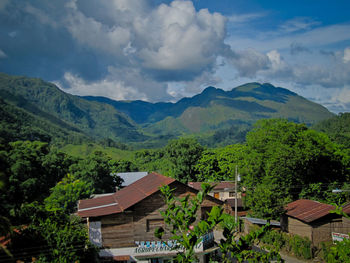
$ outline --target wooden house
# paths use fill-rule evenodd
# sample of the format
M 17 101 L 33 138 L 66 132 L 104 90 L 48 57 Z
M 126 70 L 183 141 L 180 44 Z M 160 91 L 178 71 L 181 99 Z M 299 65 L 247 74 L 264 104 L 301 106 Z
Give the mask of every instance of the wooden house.
M 223 181 L 219 182 L 210 182 L 209 184 L 213 185 L 214 187 L 212 191 L 208 194 L 214 197 L 223 201 L 230 199 L 234 199 L 235 197 L 235 186 L 234 182 L 228 181 Z M 188 185 L 200 191 L 202 182 L 189 182 Z M 241 194 L 239 191 L 237 194 L 237 198 L 241 200 Z
M 146 176 L 115 193 L 91 199 L 83 200 L 79 200 L 78 211 L 78 215 L 86 219 L 89 227 L 89 233 L 90 239 L 93 243 L 101 248 L 100 255 L 107 262 L 169 262 L 177 252 L 171 249 L 174 244 L 170 240 L 170 234 L 166 232 L 162 242 L 154 236 L 154 230 L 158 227 L 165 227 L 164 221 L 160 213 L 161 210 L 165 210 L 166 206 L 162 195 L 159 188 L 167 184 L 173 190 L 174 196 L 181 197 L 188 195 L 196 195 L 198 191 L 171 178 L 155 173 L 151 173 Z M 211 207 L 216 205 L 223 206 L 223 202 L 208 195 L 203 203 L 198 213 L 198 217 L 204 218 Z M 205 254 L 209 252 L 207 249 L 213 245 L 213 236 L 211 232 L 203 238 L 203 242 L 196 249 L 201 261 L 205 262 Z
M 350 220 L 345 217 L 335 213 L 329 212 L 335 209 L 335 207 L 331 205 L 311 200 L 301 199 L 296 201 L 295 201 L 288 204 L 285 209 L 285 213 L 281 219 L 281 228 L 286 232 L 309 238 L 314 246 L 319 246 L 321 242 L 332 241 L 332 237 L 339 236 L 347 236 L 350 232 Z M 350 205 L 343 208 L 343 211 L 350 214 Z
M 234 182 L 228 181 L 223 181 L 219 182 L 210 182 L 211 185 L 214 186 L 213 190 L 208 194 L 210 195 L 225 202 L 227 206 L 231 207 L 232 210 L 235 210 L 235 186 Z M 244 216 L 246 216 L 247 212 L 243 203 L 242 194 L 241 192 L 237 192 L 237 207 L 238 215 L 239 217 Z M 202 182 L 189 182 L 188 185 L 200 191 Z

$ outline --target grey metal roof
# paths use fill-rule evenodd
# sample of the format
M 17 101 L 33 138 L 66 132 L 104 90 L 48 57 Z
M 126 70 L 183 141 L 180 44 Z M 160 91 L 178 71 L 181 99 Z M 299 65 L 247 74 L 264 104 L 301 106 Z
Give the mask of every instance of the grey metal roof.
M 265 225 L 267 224 L 267 220 L 263 219 L 256 218 L 244 217 L 241 219 L 245 219 L 249 221 L 254 224 Z M 271 220 L 270 223 L 270 225 L 275 226 L 280 226 L 280 222 Z
M 127 186 L 144 177 L 148 175 L 148 172 L 128 172 L 124 173 L 117 173 L 117 176 L 121 177 L 123 180 L 123 182 L 121 186 L 123 187 Z

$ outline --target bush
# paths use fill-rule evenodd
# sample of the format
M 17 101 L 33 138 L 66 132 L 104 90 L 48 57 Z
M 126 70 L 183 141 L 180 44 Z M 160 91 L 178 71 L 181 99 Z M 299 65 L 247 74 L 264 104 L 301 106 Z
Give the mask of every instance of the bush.
M 310 259 L 313 257 L 311 241 L 308 238 L 295 235 L 289 235 L 286 233 L 274 230 L 268 230 L 261 239 L 262 242 L 268 245 L 270 245 L 279 250 L 283 249 L 294 254 L 297 257 L 305 259 Z

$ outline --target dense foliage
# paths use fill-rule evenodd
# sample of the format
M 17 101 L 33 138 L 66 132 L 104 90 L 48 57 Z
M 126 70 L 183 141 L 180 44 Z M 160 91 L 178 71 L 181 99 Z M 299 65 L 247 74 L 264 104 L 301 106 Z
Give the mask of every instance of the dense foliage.
M 302 259 L 309 260 L 313 258 L 313 250 L 312 243 L 309 239 L 305 237 L 301 237 L 297 235 L 290 235 L 286 233 L 275 230 L 270 229 L 262 235 L 260 240 L 264 243 L 275 249 L 282 250 L 297 257 Z
M 247 235 L 239 236 L 236 230 L 236 225 L 232 216 L 224 213 L 222 207 L 214 206 L 207 215 L 206 219 L 198 219 L 198 213 L 202 203 L 207 195 L 214 187 L 203 182 L 202 189 L 196 196 L 192 197 L 188 195 L 182 198 L 179 198 L 175 196 L 169 186 L 165 186 L 161 188 L 167 206 L 166 210 L 161 212 L 165 222 L 168 226 L 166 229 L 172 234 L 171 238 L 178 245 L 173 249 L 182 251 L 177 253 L 176 262 L 188 263 L 189 262 L 197 262 L 198 259 L 195 253 L 195 247 L 202 242 L 203 236 L 214 230 L 219 224 L 222 228 L 223 237 L 218 245 L 220 250 L 216 257 L 211 258 L 211 262 L 230 262 L 234 259 L 238 262 L 270 262 L 272 259 L 282 263 L 281 257 L 275 249 L 270 249 L 270 251 L 256 250 L 251 249 L 254 244 L 265 232 L 268 228 L 264 228 L 257 231 L 253 231 Z M 161 239 L 166 230 L 162 228 L 157 228 L 154 234 Z
M 313 126 L 313 129 L 326 133 L 330 138 L 333 141 L 339 144 L 344 146 L 344 148 L 349 149 L 350 149 L 350 113 L 340 113 L 339 115 L 329 119 L 322 121 L 318 123 Z
M 25 140 L 37 140 L 59 144 L 73 143 L 78 144 L 89 141 L 95 140 L 104 145 L 126 148 L 124 142 L 138 149 L 146 148 L 163 147 L 169 139 L 174 139 L 184 135 L 196 136 L 203 145 L 214 147 L 244 142 L 245 135 L 255 121 L 264 118 L 286 118 L 301 123 L 313 124 L 316 122 L 334 116 L 326 108 L 311 102 L 286 89 L 275 87 L 271 84 L 249 83 L 228 91 L 210 87 L 206 88 L 202 93 L 189 98 L 184 98 L 175 103 L 153 103 L 141 101 L 116 101 L 101 97 L 80 97 L 66 93 L 53 84 L 39 79 L 7 75 L 0 72 L 0 133 L 6 141 Z
M 36 258 L 38 262 L 94 262 L 95 248 L 89 243 L 86 227 L 78 219 L 70 215 L 76 211 L 76 205 L 78 200 L 89 197 L 93 193 L 100 193 L 114 191 L 116 186 L 120 185 L 120 178 L 113 173 L 117 167 L 113 161 L 101 152 L 96 152 L 84 159 L 74 158 L 56 150 L 43 142 L 18 141 L 0 146 L 1 181 L 3 185 L 0 189 L 0 210 L 1 234 L 10 240 L 7 250 L 0 250 L 0 259 L 27 260 Z
M 175 178 L 182 182 L 195 181 L 211 182 L 228 180 L 233 182 L 236 165 L 241 176 L 240 191 L 245 192 L 245 205 L 249 208 L 252 215 L 268 219 L 279 217 L 286 203 L 301 198 L 307 198 L 329 203 L 348 201 L 350 192 L 334 194 L 330 191 L 336 188 L 350 190 L 350 150 L 344 145 L 335 143 L 326 134 L 312 130 L 302 124 L 298 124 L 281 119 L 272 119 L 258 121 L 247 135 L 245 143 L 213 149 L 204 148 L 194 138 L 184 138 L 169 141 L 163 148 L 132 151 L 113 148 L 128 148 L 109 140 L 104 140 L 103 146 L 90 143 L 77 146 L 66 146 L 66 154 L 46 142 L 32 141 L 4 141 L 0 146 L 0 219 L 2 223 L 1 234 L 9 234 L 18 245 L 13 244 L 12 251 L 33 239 L 37 240 L 49 247 L 47 254 L 35 254 L 35 258 L 40 258 L 43 262 L 52 260 L 56 252 L 51 249 L 60 244 L 49 243 L 42 234 L 49 229 L 57 228 L 57 235 L 52 240 L 64 240 L 64 235 L 76 234 L 81 242 L 88 242 L 85 230 L 71 216 L 65 216 L 56 225 L 52 225 L 55 216 L 62 214 L 68 215 L 75 211 L 77 201 L 94 193 L 112 192 L 121 183 L 117 173 L 135 171 L 155 171 Z M 90 251 L 79 250 L 81 260 Z M 77 251 L 73 251 L 66 261 L 75 257 Z M 13 228 L 21 231 L 12 233 Z

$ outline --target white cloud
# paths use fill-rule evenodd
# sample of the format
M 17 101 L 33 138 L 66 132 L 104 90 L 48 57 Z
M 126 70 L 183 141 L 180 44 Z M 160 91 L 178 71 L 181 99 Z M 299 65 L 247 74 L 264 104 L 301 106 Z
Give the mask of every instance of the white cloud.
M 287 21 L 280 26 L 280 29 L 285 32 L 290 33 L 304 30 L 308 30 L 312 28 L 321 24 L 321 23 L 312 19 L 308 17 L 297 17 Z
M 3 52 L 0 48 L 0 60 L 1 58 L 5 58 L 8 56 L 4 53 L 6 52 Z
M 270 66 L 271 61 L 269 60 L 268 56 L 253 49 L 247 49 L 245 50 L 232 52 L 230 56 L 229 57 L 229 62 L 233 65 L 234 65 L 237 70 L 239 73 L 240 77 L 255 77 L 258 71 L 268 69 Z
M 228 21 L 229 23 L 238 24 L 246 23 L 263 17 L 267 15 L 263 13 L 249 13 L 247 14 L 233 14 L 229 16 L 228 17 Z
M 192 2 L 186 1 L 174 1 L 169 5 L 162 4 L 147 17 L 136 20 L 135 25 L 136 32 L 143 45 L 139 47 L 140 51 L 139 55 L 143 62 L 144 67 L 152 70 L 169 71 L 180 71 L 185 75 L 189 74 L 195 76 L 199 74 L 205 69 L 213 67 L 217 57 L 222 51 L 225 34 L 225 18 L 218 13 L 210 14 L 206 8 L 197 12 L 194 7 Z
M 285 66 L 285 63 L 282 61 L 280 53 L 276 50 L 273 50 L 269 52 L 268 51 L 267 56 L 271 62 L 272 69 L 277 70 L 281 69 L 280 68 Z
M 253 47 L 260 52 L 267 52 L 274 49 L 278 50 L 285 49 L 289 49 L 292 43 L 298 43 L 303 46 L 309 48 L 323 47 L 329 45 L 350 40 L 350 24 L 336 24 L 334 25 L 322 26 L 292 34 L 277 30 L 275 31 L 261 31 L 253 37 L 248 38 L 237 35 L 229 37 L 226 41 L 233 49 L 241 49 L 249 47 Z
M 140 92 L 132 87 L 126 86 L 122 81 L 118 81 L 114 79 L 108 79 L 108 78 L 98 81 L 89 83 L 77 76 L 67 71 L 64 75 L 64 81 L 66 81 L 70 88 L 64 90 L 70 93 L 75 95 L 90 96 L 106 96 L 112 99 L 118 100 L 135 99 L 147 99 L 146 95 Z M 55 82 L 60 86 L 60 82 Z
M 109 53 L 119 56 L 123 54 L 123 50 L 130 42 L 130 33 L 129 29 L 121 27 L 117 25 L 111 27 L 96 20 L 90 17 L 85 16 L 83 13 L 79 11 L 78 7 L 74 0 L 67 5 L 69 13 L 66 19 L 66 24 L 69 31 L 75 39 L 84 44 L 93 48 Z
M 344 63 L 346 63 L 350 62 L 350 47 L 349 47 L 344 50 L 344 54 L 343 59 Z
M 33 6 L 28 3 L 27 3 L 24 8 L 25 11 L 30 14 L 36 17 L 42 24 L 46 24 L 52 26 L 52 27 L 56 27 L 58 26 L 55 20 L 50 17 L 49 16 L 49 15 L 42 10 Z

